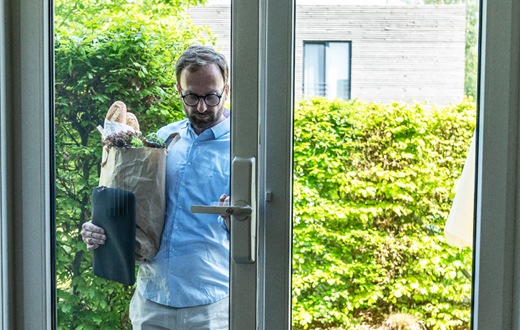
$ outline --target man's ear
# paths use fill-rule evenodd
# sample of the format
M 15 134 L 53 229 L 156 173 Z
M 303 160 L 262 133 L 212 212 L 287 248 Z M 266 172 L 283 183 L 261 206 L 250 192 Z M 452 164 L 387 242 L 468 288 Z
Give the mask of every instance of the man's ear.
M 229 99 L 230 87 L 229 83 L 227 83 L 225 89 L 226 100 L 227 99 Z
M 179 83 L 176 83 L 176 88 L 179 95 L 182 95 L 181 88 Z

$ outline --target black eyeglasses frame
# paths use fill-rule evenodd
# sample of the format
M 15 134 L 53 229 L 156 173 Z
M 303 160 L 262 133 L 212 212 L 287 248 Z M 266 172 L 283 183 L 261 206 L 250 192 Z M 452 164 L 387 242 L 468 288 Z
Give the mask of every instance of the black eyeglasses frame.
M 185 105 L 192 107 L 198 106 L 200 99 L 203 99 L 206 106 L 210 107 L 214 107 L 220 104 L 222 96 L 223 96 L 226 86 L 225 85 L 220 94 L 216 93 L 210 93 L 202 96 L 197 94 L 191 93 L 183 94 L 183 92 L 182 88 L 180 88 L 181 94 L 181 98 L 182 98 Z M 208 104 L 207 99 L 207 97 L 211 97 L 209 96 L 214 96 L 218 98 L 218 102 L 216 104 L 212 105 Z M 187 96 L 197 97 L 197 102 L 193 104 L 188 104 L 190 103 L 186 102 L 186 97 L 189 97 Z

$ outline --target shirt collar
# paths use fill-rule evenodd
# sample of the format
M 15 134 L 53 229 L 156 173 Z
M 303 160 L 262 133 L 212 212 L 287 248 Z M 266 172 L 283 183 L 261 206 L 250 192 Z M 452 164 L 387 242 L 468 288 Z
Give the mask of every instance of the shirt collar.
M 218 124 L 208 129 L 212 131 L 215 139 L 217 139 L 224 135 L 229 133 L 230 131 L 230 117 L 226 117 L 225 120 Z

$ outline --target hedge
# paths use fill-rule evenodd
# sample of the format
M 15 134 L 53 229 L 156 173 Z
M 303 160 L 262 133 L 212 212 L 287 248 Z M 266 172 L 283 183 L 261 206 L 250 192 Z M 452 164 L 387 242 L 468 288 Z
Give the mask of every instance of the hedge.
M 445 242 L 443 230 L 454 194 L 454 186 L 461 172 L 475 126 L 475 108 L 473 100 L 465 100 L 459 104 L 441 108 L 426 103 L 409 105 L 402 103 L 382 104 L 314 98 L 300 103 L 295 110 L 293 268 L 293 325 L 295 329 L 322 328 L 356 328 L 363 324 L 378 325 L 392 314 L 403 313 L 413 316 L 429 329 L 469 329 L 471 285 L 471 250 L 452 247 Z

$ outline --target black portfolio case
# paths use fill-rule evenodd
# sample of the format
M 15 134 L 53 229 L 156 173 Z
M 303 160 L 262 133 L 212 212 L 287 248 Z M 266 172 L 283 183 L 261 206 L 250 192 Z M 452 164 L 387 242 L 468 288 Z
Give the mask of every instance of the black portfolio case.
M 94 250 L 93 263 L 93 268 L 94 274 L 100 277 L 119 282 L 129 286 L 135 284 L 135 234 L 136 223 L 135 208 L 135 197 L 132 192 L 120 189 L 101 187 L 95 187 L 92 192 L 92 223 L 104 229 L 106 237 L 106 242 Z

